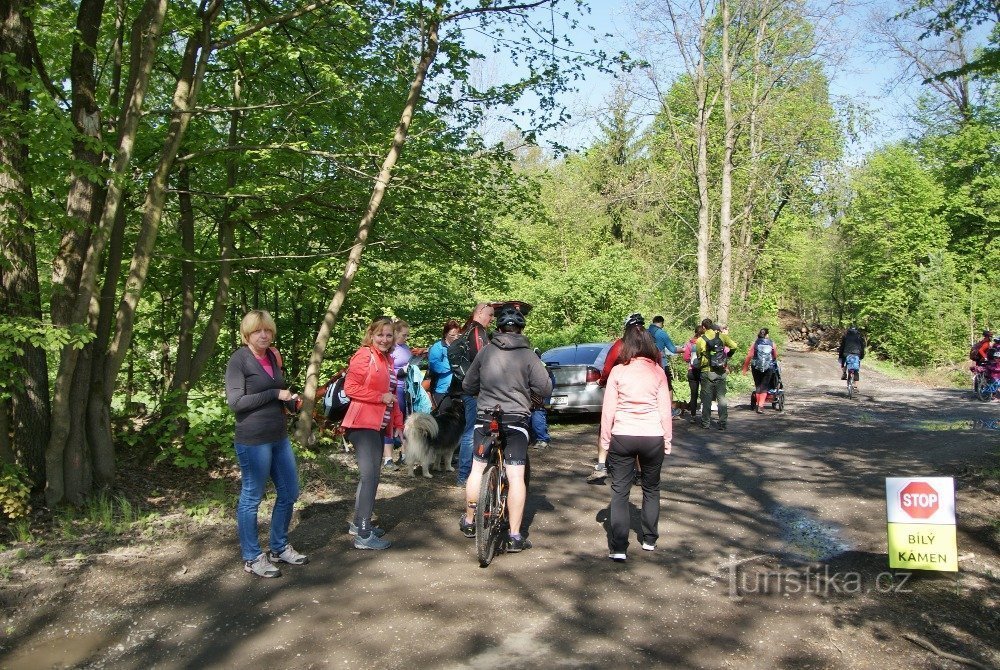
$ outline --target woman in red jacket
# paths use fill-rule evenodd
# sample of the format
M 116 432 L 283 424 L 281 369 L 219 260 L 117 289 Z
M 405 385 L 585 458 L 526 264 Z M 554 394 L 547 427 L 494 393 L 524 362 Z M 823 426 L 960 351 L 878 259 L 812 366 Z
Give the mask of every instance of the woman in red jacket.
M 389 354 L 395 343 L 392 320 L 387 317 L 379 317 L 368 327 L 360 347 L 349 362 L 344 386 L 345 392 L 351 401 L 342 423 L 348 440 L 355 448 L 359 469 L 359 482 L 356 494 L 355 518 L 350 525 L 350 533 L 355 536 L 354 547 L 361 549 L 387 549 L 391 543 L 384 537 L 385 531 L 371 523 L 380 473 L 380 465 L 385 435 L 401 437 L 403 423 L 400 409 L 395 401 L 396 395 L 390 388 L 390 372 L 393 364 Z

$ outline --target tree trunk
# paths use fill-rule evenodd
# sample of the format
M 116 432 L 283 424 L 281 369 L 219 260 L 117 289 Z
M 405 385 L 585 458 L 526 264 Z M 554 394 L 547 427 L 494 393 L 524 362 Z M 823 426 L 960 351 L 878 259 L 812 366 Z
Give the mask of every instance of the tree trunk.
M 147 188 L 141 225 L 123 295 L 117 311 L 115 335 L 108 352 L 109 359 L 103 382 L 107 388 L 112 388 L 130 344 L 137 306 L 147 277 L 149 264 L 161 220 L 167 192 L 168 178 L 192 115 L 200 86 L 209 60 L 212 24 L 222 6 L 222 0 L 214 0 L 202 14 L 201 31 L 188 39 L 182 64 L 174 92 L 171 116 L 159 162 Z
M 225 315 L 228 302 L 229 285 L 231 281 L 234 231 L 233 214 L 235 207 L 232 199 L 226 199 L 219 225 L 220 263 L 218 280 L 210 316 L 196 350 L 191 355 L 191 361 L 182 364 L 180 352 L 174 374 L 171 380 L 170 391 L 180 392 L 186 407 L 187 391 L 199 380 L 206 364 L 214 351 Z M 239 142 L 240 108 L 242 101 L 240 72 L 237 72 L 234 80 L 233 93 L 233 110 L 230 114 L 230 124 L 228 142 L 229 146 L 236 146 Z M 237 154 L 233 151 L 227 161 L 226 193 L 232 192 L 238 181 L 238 167 Z M 182 190 L 188 189 L 182 185 Z
M 121 117 L 115 155 L 111 167 L 112 178 L 108 181 L 106 198 L 99 223 L 94 231 L 82 271 L 71 323 L 86 323 L 96 285 L 96 280 L 107 238 L 118 211 L 123 186 L 126 181 L 123 177 L 131 160 L 143 104 L 169 0 L 147 0 L 133 25 L 132 34 L 132 56 L 126 99 Z M 63 500 L 65 494 L 64 469 L 64 454 L 70 433 L 71 406 L 73 402 L 72 387 L 80 351 L 68 345 L 60 353 L 60 363 L 54 386 L 51 424 L 51 434 L 45 454 L 46 470 L 46 501 L 51 506 Z
M 25 83 L 30 80 L 31 61 L 27 20 L 24 14 L 25 4 L 19 0 L 0 0 L 0 53 L 13 56 L 8 66 L 0 69 L 0 109 L 5 110 L 5 125 L 0 137 L 0 225 L 0 245 L 4 260 L 0 268 L 0 302 L 5 316 L 22 319 L 27 323 L 41 323 L 41 306 L 34 229 L 28 222 L 31 194 L 24 172 L 29 150 L 24 141 L 24 125 L 27 121 L 31 94 Z M 44 449 L 48 438 L 49 404 L 47 362 L 44 350 L 25 342 L 22 353 L 12 356 L 13 365 L 21 371 L 16 382 L 5 389 L 10 392 L 9 415 L 4 417 L 4 429 L 9 429 L 13 436 L 9 444 L 16 460 L 26 468 L 34 484 L 39 487 L 44 480 Z
M 96 96 L 95 56 L 105 0 L 82 0 L 78 12 L 76 27 L 78 37 L 73 43 L 70 67 L 70 76 L 72 93 L 70 116 L 77 134 L 73 143 L 73 166 L 85 165 L 87 169 L 77 169 L 71 174 L 66 213 L 71 225 L 64 231 L 58 251 L 52 263 L 51 312 L 53 323 L 66 326 L 70 323 L 92 225 L 96 223 L 99 212 L 98 203 L 103 201 L 103 185 L 94 180 L 93 174 L 103 161 L 103 155 L 94 149 L 101 145 L 101 113 Z
M 717 319 L 720 324 L 728 324 L 732 295 L 732 181 L 735 134 L 735 121 L 733 111 L 733 68 L 730 38 L 730 25 L 731 21 L 729 0 L 721 0 L 722 20 L 722 73 L 721 80 L 724 120 L 724 145 L 721 181 L 720 206 L 720 234 L 721 254 Z
M 392 172 L 404 146 L 415 109 L 427 74 L 438 52 L 439 40 L 440 12 L 443 0 L 438 0 L 434 19 L 427 24 L 426 42 L 415 72 L 390 149 L 383 162 L 365 212 L 359 223 L 354 241 L 338 287 L 328 307 L 316 339 L 307 367 L 305 385 L 302 394 L 304 404 L 298 420 L 296 436 L 300 443 L 307 444 L 312 428 L 312 413 L 315 402 L 314 396 L 317 388 L 319 371 L 330 335 L 360 264 L 361 257 L 378 211 L 392 176 Z
M 707 57 L 705 50 L 707 39 L 707 19 L 703 18 L 700 39 L 701 46 L 696 73 L 697 107 L 698 108 L 696 129 L 697 139 L 697 160 L 696 175 L 699 197 L 698 208 L 697 255 L 697 271 L 699 310 L 702 317 L 710 317 L 711 307 L 710 291 L 711 276 L 709 268 L 710 222 L 710 202 L 708 174 L 709 119 L 712 110 L 708 101 L 708 84 L 705 61 Z

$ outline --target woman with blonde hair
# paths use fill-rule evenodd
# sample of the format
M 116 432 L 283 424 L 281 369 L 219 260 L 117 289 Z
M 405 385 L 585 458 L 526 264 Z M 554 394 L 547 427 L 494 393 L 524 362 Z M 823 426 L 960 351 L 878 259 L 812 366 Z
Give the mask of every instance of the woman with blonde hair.
M 287 389 L 277 349 L 271 346 L 276 334 L 275 322 L 266 310 L 252 310 L 243 317 L 240 328 L 243 345 L 233 353 L 228 362 L 225 377 L 227 403 L 236 416 L 234 444 L 241 472 L 242 486 L 237 509 L 237 528 L 245 571 L 265 578 L 279 577 L 281 573 L 274 562 L 298 565 L 307 564 L 308 558 L 294 549 L 288 542 L 288 532 L 294 504 L 298 497 L 299 487 L 296 465 L 287 431 L 283 408 L 296 409 L 299 397 Z M 273 480 L 277 496 L 271 515 L 270 552 L 265 555 L 259 544 L 257 516 L 268 478 Z
M 387 550 L 391 543 L 384 538 L 385 531 L 371 523 L 380 475 L 380 463 L 385 437 L 401 437 L 403 423 L 395 392 L 391 385 L 392 373 L 392 361 L 390 353 L 395 344 L 393 321 L 388 317 L 379 317 L 372 322 L 367 329 L 360 347 L 350 359 L 345 380 L 344 391 L 351 401 L 341 425 L 345 429 L 347 440 L 354 446 L 359 468 L 359 482 L 356 493 L 355 516 L 350 525 L 350 533 L 355 536 L 354 546 L 359 549 Z

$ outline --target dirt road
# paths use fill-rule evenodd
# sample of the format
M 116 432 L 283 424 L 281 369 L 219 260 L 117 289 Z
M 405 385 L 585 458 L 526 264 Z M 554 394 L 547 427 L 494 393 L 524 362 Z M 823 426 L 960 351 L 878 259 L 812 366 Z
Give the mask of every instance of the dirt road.
M 206 529 L 182 542 L 124 548 L 80 565 L 58 563 L 36 578 L 55 580 L 56 590 L 33 590 L 27 576 L 2 582 L 5 630 L 0 638 L 0 666 L 7 668 L 81 667 L 138 668 L 265 667 L 282 668 L 541 667 L 810 668 L 963 668 L 903 637 L 913 634 L 946 652 L 976 660 L 985 667 L 1000 667 L 1000 526 L 995 483 L 968 468 L 997 461 L 999 405 L 974 402 L 966 392 L 917 388 L 864 371 L 860 398 L 848 402 L 832 356 L 792 351 L 785 356 L 786 412 L 753 415 L 745 398 L 733 398 L 728 432 L 707 431 L 676 420 L 674 454 L 665 462 L 660 541 L 655 552 L 641 551 L 633 542 L 626 563 L 609 562 L 603 528 L 610 489 L 585 483 L 596 442 L 596 424 L 574 423 L 554 426 L 552 448 L 534 456 L 527 516 L 533 549 L 518 555 L 500 555 L 488 569 L 479 569 L 474 548 L 456 529 L 462 494 L 449 476 L 428 482 L 397 473 L 382 483 L 377 511 L 395 545 L 385 553 L 353 550 L 345 530 L 352 503 L 346 486 L 342 499 L 306 502 L 291 541 L 312 558 L 309 566 L 287 568 L 279 580 L 251 579 L 237 561 L 234 523 Z M 889 575 L 886 559 L 884 477 L 896 475 L 956 476 L 961 573 Z

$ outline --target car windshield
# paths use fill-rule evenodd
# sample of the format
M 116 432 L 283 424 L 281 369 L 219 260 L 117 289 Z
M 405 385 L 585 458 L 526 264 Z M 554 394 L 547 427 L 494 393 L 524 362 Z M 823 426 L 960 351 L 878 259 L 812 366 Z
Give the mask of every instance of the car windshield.
M 564 366 L 569 365 L 586 365 L 601 368 L 611 343 L 589 343 L 559 347 L 549 350 L 542 354 L 542 361 L 547 364 Z

